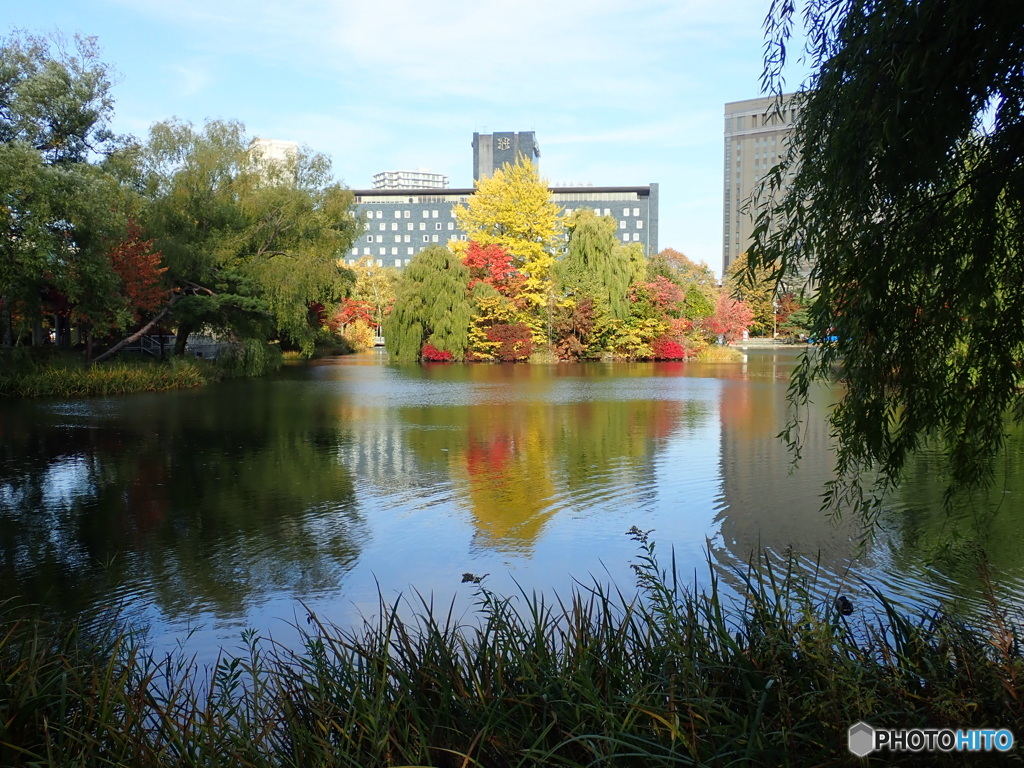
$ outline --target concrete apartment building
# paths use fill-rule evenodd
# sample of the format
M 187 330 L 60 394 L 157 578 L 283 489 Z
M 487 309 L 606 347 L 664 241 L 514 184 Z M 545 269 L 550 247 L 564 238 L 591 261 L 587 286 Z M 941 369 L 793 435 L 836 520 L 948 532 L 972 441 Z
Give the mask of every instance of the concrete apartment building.
M 768 172 L 781 158 L 786 151 L 797 113 L 796 98 L 798 94 L 788 94 L 783 97 L 783 108 L 780 113 L 776 108 L 775 96 L 725 103 L 724 148 L 723 253 L 723 269 L 727 270 L 734 260 L 748 249 L 754 225 L 755 212 L 742 210 L 755 192 Z
M 447 189 L 449 182 L 449 176 L 430 172 L 425 169 L 419 169 L 414 171 L 403 170 L 393 171 L 386 171 L 375 174 L 373 178 L 373 189 Z
M 294 162 L 298 154 L 299 146 L 296 141 L 268 139 L 256 137 L 251 140 L 248 149 L 249 153 L 260 168 L 267 169 L 273 166 L 281 167 Z
M 454 212 L 456 204 L 464 204 L 475 191 L 471 188 L 379 188 L 354 191 L 356 215 L 365 221 L 366 229 L 346 256 L 346 263 L 351 264 L 360 259 L 370 257 L 380 266 L 404 267 L 420 251 L 432 245 L 444 245 L 451 240 L 467 240 L 467 235 L 458 226 Z M 596 214 L 615 218 L 618 224 L 618 236 L 622 243 L 639 242 L 649 255 L 658 251 L 658 185 L 653 183 L 645 186 L 566 186 L 550 187 L 551 199 L 567 212 L 582 208 L 592 208 Z M 514 163 L 521 153 L 535 163 L 539 161 L 539 149 L 533 132 L 505 132 L 488 135 L 473 133 L 473 167 L 475 181 L 487 177 L 506 163 Z

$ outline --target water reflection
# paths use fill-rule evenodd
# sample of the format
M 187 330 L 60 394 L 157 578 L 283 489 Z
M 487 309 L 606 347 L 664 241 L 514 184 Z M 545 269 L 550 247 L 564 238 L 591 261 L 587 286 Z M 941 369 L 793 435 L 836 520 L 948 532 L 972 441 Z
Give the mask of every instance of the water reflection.
M 632 525 L 651 530 L 663 553 L 673 546 L 681 573 L 705 576 L 708 543 L 716 564 L 742 565 L 756 551 L 791 552 L 823 566 L 833 585 L 850 573 L 916 596 L 938 594 L 952 599 L 972 585 L 951 570 L 941 571 L 931 555 L 945 526 L 938 483 L 926 456 L 888 512 L 884 540 L 858 557 L 856 521 L 830 522 L 820 514 L 820 493 L 833 468 L 824 415 L 834 395 L 823 391 L 804 421 L 804 459 L 796 472 L 777 436 L 786 421 L 785 393 L 796 350 L 750 351 L 742 364 L 646 364 L 390 366 L 373 354 L 287 370 L 277 379 L 228 383 L 204 390 L 68 403 L 27 402 L 0 406 L 0 590 L 69 614 L 122 600 L 131 616 L 153 625 L 173 644 L 198 625 L 202 642 L 221 643 L 245 624 L 267 632 L 308 607 L 343 624 L 376 605 L 378 590 L 389 596 L 412 589 L 469 606 L 473 592 L 460 584 L 462 572 L 489 573 L 487 585 L 496 591 L 566 589 L 591 575 L 629 588 L 635 544 L 624 534 Z M 1020 505 L 1019 451 L 994 496 L 975 503 L 1003 507 L 980 541 L 1008 581 L 1019 578 L 1023 541 L 1006 510 Z

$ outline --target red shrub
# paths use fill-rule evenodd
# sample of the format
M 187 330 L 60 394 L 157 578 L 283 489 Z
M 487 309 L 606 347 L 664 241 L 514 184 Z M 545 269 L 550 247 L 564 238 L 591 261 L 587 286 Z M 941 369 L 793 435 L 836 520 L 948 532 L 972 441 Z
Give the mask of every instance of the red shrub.
M 667 337 L 660 337 L 652 342 L 651 346 L 652 350 L 652 358 L 655 360 L 681 360 L 691 356 L 691 351 L 674 339 Z
M 522 323 L 516 324 L 496 324 L 487 330 L 487 337 L 489 341 L 501 344 L 494 352 L 495 359 L 504 362 L 526 361 L 532 353 L 532 335 L 529 327 Z
M 450 351 L 444 350 L 439 350 L 432 345 L 428 343 L 421 348 L 421 361 L 426 362 L 454 362 L 454 357 Z

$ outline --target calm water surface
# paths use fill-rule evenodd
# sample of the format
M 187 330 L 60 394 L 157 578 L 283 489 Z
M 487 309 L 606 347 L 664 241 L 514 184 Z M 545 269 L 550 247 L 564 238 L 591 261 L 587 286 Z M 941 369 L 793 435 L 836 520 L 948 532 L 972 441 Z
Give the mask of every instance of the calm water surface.
M 983 521 L 978 543 L 988 552 L 1000 588 L 1019 595 L 1024 569 L 1022 532 L 1013 520 L 1024 507 L 1019 472 L 1022 452 L 1014 442 L 994 490 L 946 515 L 941 506 L 942 484 L 932 456 L 915 463 L 905 491 L 886 508 L 881 536 L 861 554 L 855 524 L 830 522 L 819 511 L 822 488 L 833 461 L 822 416 L 835 395 L 824 391 L 805 419 L 805 457 L 797 471 L 776 436 L 786 421 L 785 393 L 797 349 L 748 350 L 744 364 L 629 363 L 543 366 L 485 365 L 393 366 L 375 352 L 287 370 L 275 379 L 230 382 L 199 390 L 102 399 L 0 403 L 0 597 L 14 596 L 68 615 L 118 605 L 132 625 L 145 626 L 158 649 L 184 643 L 201 658 L 212 658 L 219 646 L 237 643 L 241 629 L 251 627 L 287 642 L 308 610 L 344 626 L 375 610 L 379 592 L 389 599 L 416 591 L 442 604 L 471 605 L 473 586 L 461 582 L 462 573 L 488 574 L 485 584 L 497 592 L 570 589 L 574 580 L 634 585 L 629 566 L 637 545 L 624 534 L 632 526 L 651 530 L 667 565 L 670 546 L 689 581 L 708 582 L 707 557 L 720 566 L 740 565 L 759 548 L 822 562 L 827 583 L 854 594 L 869 582 L 910 600 L 967 601 L 975 599 L 977 580 L 964 545 L 948 535 L 967 519 Z

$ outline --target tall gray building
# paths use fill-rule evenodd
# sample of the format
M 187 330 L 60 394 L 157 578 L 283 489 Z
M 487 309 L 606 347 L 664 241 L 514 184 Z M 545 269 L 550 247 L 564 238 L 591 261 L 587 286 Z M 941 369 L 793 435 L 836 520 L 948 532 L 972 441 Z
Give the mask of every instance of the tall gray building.
M 534 131 L 528 132 L 504 132 L 489 134 L 474 133 L 472 145 L 473 149 L 473 180 L 477 181 L 492 176 L 495 170 L 501 168 L 506 164 L 515 164 L 521 154 L 536 165 L 539 161 L 540 152 Z
M 750 243 L 757 211 L 744 209 L 769 171 L 785 154 L 797 115 L 797 94 L 788 94 L 783 97 L 783 107 L 781 112 L 777 110 L 775 96 L 725 103 L 724 151 L 723 248 L 723 269 L 727 270 L 735 259 L 746 251 Z

